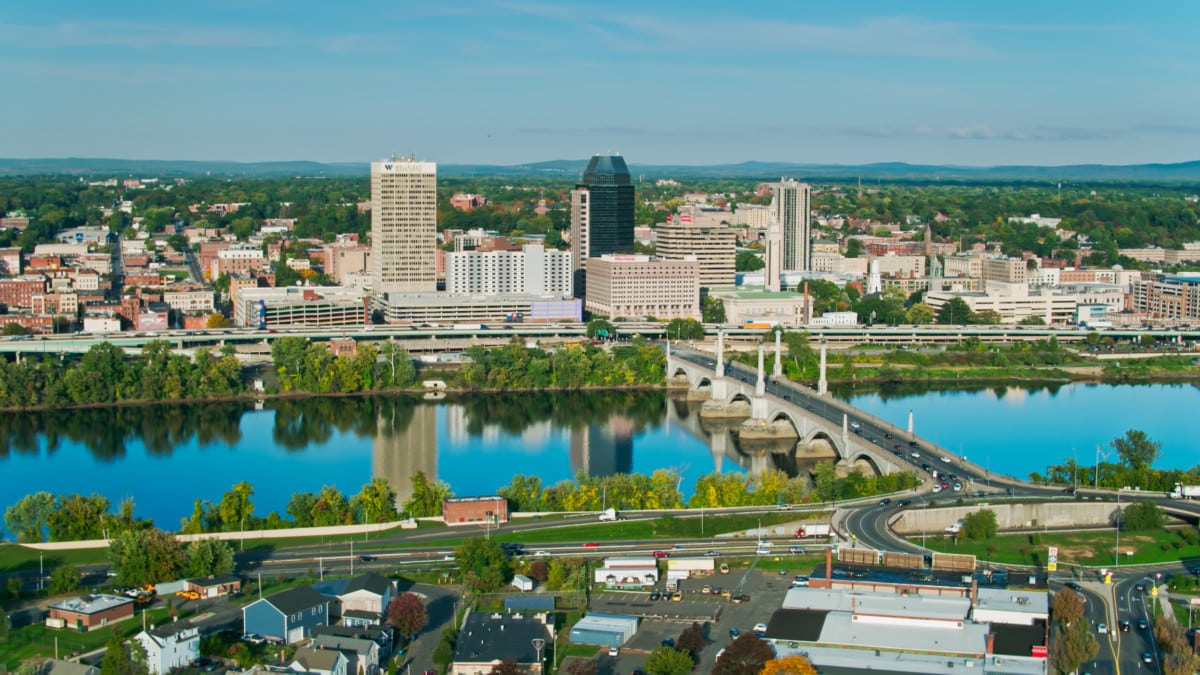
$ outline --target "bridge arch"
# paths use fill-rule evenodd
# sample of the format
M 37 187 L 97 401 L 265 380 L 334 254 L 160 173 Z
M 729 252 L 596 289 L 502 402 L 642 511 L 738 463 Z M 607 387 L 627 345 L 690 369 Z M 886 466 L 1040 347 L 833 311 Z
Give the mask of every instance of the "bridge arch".
M 877 459 L 870 454 L 865 452 L 858 452 L 853 457 L 851 461 L 852 467 L 865 467 L 874 472 L 874 475 L 879 476 L 883 475 L 885 472 L 878 463 Z

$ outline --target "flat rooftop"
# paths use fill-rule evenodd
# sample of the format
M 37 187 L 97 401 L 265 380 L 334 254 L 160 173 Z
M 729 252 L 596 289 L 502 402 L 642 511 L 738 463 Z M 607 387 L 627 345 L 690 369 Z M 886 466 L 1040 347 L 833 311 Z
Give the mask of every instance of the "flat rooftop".
M 1020 589 L 1010 590 L 1006 589 L 980 588 L 977 593 L 976 611 L 1000 611 L 1027 614 L 1033 617 L 1047 617 L 1049 610 L 1049 595 L 1047 591 L 1040 590 Z
M 987 625 L 965 622 L 959 627 L 931 631 L 927 625 L 906 625 L 900 622 L 886 623 L 866 623 L 856 620 L 856 616 L 848 612 L 830 612 L 825 618 L 819 640 L 824 645 L 839 645 L 869 647 L 878 649 L 905 652 L 933 652 L 946 654 L 983 656 L 986 651 Z
M 51 609 L 56 609 L 85 615 L 92 614 L 133 603 L 133 599 L 126 597 L 104 594 L 87 595 L 63 601 L 50 606 Z
M 970 610 L 970 598 L 912 594 L 903 595 L 891 592 L 874 592 L 835 588 L 831 589 L 801 587 L 789 589 L 781 606 L 785 609 L 836 611 L 865 615 L 930 620 L 955 621 L 965 620 Z

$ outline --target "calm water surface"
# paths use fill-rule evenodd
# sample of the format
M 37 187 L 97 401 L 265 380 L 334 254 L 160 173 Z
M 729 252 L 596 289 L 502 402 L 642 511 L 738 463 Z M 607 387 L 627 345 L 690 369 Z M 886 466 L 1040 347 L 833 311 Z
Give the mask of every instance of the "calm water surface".
M 375 476 L 385 476 L 406 497 L 410 477 L 418 470 L 447 482 L 457 495 L 491 494 L 518 473 L 540 476 L 546 485 L 583 473 L 597 475 L 668 468 L 681 472 L 684 492 L 689 494 L 698 476 L 715 471 L 744 471 L 753 464 L 727 439 L 714 454 L 711 425 L 700 426 L 695 412 L 699 405 L 670 399 L 660 392 L 493 395 L 432 402 L 412 398 L 362 399 L 347 398 L 268 402 L 262 410 L 246 404 L 135 407 L 115 409 L 3 415 L 0 424 L 0 509 L 31 492 L 104 494 L 114 502 L 132 496 L 138 514 L 175 529 L 197 498 L 216 502 L 231 485 L 244 479 L 255 486 L 256 513 L 283 512 L 292 493 L 334 485 L 351 496 Z M 1193 467 L 1200 461 L 1195 442 L 1200 389 L 1191 385 L 1071 385 L 1051 387 L 876 393 L 838 392 L 854 405 L 903 427 L 911 409 L 917 433 L 996 471 L 1022 477 L 1077 453 L 1080 463 L 1095 462 L 1096 450 L 1131 428 L 1140 428 L 1164 445 L 1157 466 Z

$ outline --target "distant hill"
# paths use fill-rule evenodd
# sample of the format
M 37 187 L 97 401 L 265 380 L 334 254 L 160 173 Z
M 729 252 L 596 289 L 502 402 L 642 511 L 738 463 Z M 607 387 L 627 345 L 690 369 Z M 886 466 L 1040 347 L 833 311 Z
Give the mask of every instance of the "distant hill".
M 895 162 L 858 165 L 808 164 L 781 162 L 749 161 L 735 164 L 703 165 L 661 165 L 629 164 L 633 176 L 647 178 L 717 178 L 774 180 L 785 176 L 812 181 L 827 180 L 895 181 L 964 183 L 1010 182 L 1095 182 L 1118 183 L 1200 184 L 1200 161 L 1169 164 L 969 167 L 949 165 L 923 165 Z M 0 177 L 21 175 L 122 176 L 193 176 L 200 175 L 272 177 L 342 177 L 365 176 L 369 171 L 369 163 L 325 163 L 306 161 L 253 162 L 160 160 L 89 158 L 0 159 Z M 576 178 L 581 174 L 588 159 L 554 160 L 515 165 L 439 164 L 439 174 L 448 177 L 512 176 Z

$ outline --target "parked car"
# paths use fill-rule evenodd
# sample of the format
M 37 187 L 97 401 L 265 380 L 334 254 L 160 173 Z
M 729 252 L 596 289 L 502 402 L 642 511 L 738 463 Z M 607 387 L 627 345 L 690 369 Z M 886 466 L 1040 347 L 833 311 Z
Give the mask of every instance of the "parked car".
M 675 642 L 674 638 L 668 637 L 661 640 L 661 646 L 665 647 L 674 648 L 675 646 Z
M 611 646 L 608 651 L 608 656 L 613 657 L 617 657 L 619 654 L 619 646 Z
M 765 636 L 767 628 L 767 624 L 763 623 L 758 623 L 753 627 L 753 631 L 757 636 L 761 637 Z
M 650 594 L 649 599 L 652 601 L 656 601 L 660 599 L 660 595 L 662 595 L 657 591 L 652 591 Z

